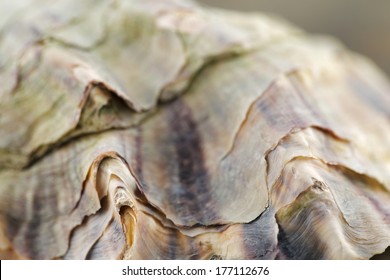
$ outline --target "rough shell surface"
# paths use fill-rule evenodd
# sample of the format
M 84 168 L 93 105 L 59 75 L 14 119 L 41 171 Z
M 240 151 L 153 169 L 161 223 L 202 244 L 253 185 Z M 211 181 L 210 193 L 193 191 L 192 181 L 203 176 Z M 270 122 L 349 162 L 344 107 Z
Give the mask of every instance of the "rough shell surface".
M 308 35 L 280 19 L 261 14 L 243 14 L 204 7 L 189 1 L 131 0 L 65 0 L 58 0 L 0 1 L 0 257 L 29 259 L 367 259 L 383 252 L 390 244 L 390 86 L 388 80 L 366 59 L 349 51 L 332 39 Z

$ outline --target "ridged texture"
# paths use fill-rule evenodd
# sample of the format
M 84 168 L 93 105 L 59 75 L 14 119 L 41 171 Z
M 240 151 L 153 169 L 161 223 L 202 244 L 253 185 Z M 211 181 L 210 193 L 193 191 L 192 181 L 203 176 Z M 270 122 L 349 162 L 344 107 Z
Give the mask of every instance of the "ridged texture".
M 30 259 L 365 259 L 381 253 L 390 245 L 390 86 L 385 77 L 367 60 L 346 50 L 332 39 L 310 36 L 278 19 L 261 14 L 242 14 L 201 7 L 194 2 L 173 0 L 61 1 L 29 0 L 0 2 L 0 186 L 0 257 Z

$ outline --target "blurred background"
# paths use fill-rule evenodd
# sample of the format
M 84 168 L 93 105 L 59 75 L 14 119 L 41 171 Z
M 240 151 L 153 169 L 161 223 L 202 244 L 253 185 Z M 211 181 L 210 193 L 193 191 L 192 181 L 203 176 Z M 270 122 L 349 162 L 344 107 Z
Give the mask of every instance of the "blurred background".
M 199 2 L 217 7 L 236 10 L 253 12 L 258 11 L 276 14 L 283 17 L 298 26 L 312 33 L 329 34 L 335 36 L 351 49 L 369 57 L 376 62 L 390 77 L 390 0 L 198 0 Z

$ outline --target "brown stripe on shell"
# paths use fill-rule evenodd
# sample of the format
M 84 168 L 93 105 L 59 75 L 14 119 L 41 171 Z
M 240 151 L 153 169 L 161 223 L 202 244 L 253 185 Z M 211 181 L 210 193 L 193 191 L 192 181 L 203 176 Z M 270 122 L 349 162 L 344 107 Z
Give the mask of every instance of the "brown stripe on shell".
M 324 259 L 328 259 L 327 249 L 332 250 L 328 245 L 322 242 L 323 238 L 320 234 L 325 233 L 330 234 L 334 234 L 334 239 L 338 239 L 337 228 L 332 228 L 332 219 L 337 224 L 343 222 L 338 220 L 340 215 L 332 200 L 328 198 L 322 186 L 314 185 L 301 193 L 293 203 L 283 208 L 276 213 L 276 217 L 279 228 L 278 240 L 280 249 L 282 254 L 289 259 L 303 259 L 307 260 Z M 354 253 L 343 257 L 354 257 Z M 326 227 L 326 229 L 321 228 Z
M 281 260 L 289 259 L 293 259 L 295 258 L 293 249 L 287 237 L 287 235 L 284 231 L 279 225 L 278 227 L 278 234 L 277 238 L 278 242 L 278 248 L 279 250 L 275 258 L 276 259 L 283 259 Z
M 172 201 L 177 209 L 180 209 L 180 215 L 184 218 L 185 224 L 192 224 L 197 221 L 201 223 L 210 219 L 204 217 L 205 214 L 213 220 L 219 215 L 212 208 L 207 206 L 212 205 L 212 199 L 208 171 L 204 164 L 204 159 L 201 136 L 198 131 L 196 123 L 192 117 L 192 114 L 188 106 L 181 100 L 175 100 L 169 108 L 168 115 L 168 120 L 170 128 L 170 135 L 175 149 L 178 168 L 178 177 L 181 187 L 172 189 L 170 196 Z M 205 206 L 207 207 L 207 213 L 205 213 Z
M 143 164 L 142 145 L 143 138 L 142 135 L 142 126 L 138 126 L 136 129 L 135 144 L 135 154 L 136 152 L 134 164 L 135 165 L 133 169 L 136 177 L 140 183 L 140 184 L 144 186 Z
M 277 233 L 278 227 L 275 218 L 275 212 L 272 207 L 268 207 L 258 218 L 251 222 L 241 226 L 241 239 L 243 243 L 243 247 L 245 251 L 245 259 L 273 259 L 276 257 L 278 240 L 277 239 Z
M 261 113 L 264 119 L 267 123 L 270 130 L 274 130 L 282 132 L 285 134 L 294 128 L 302 128 L 313 124 L 317 124 L 321 126 L 327 126 L 321 120 L 316 117 L 311 108 L 306 106 L 299 94 L 290 81 L 286 78 L 281 78 L 269 87 L 260 100 L 257 102 L 256 107 Z
M 87 255 L 86 259 L 95 259 L 101 260 L 114 259 L 118 259 L 122 258 L 126 248 L 126 242 L 121 223 L 119 217 L 113 217 L 111 221 L 108 225 L 100 238 L 96 242 L 90 250 Z
M 168 241 L 166 245 L 167 247 L 167 253 L 165 256 L 166 259 L 173 260 L 179 258 L 176 251 L 177 251 L 179 247 L 178 240 L 178 232 L 174 231 L 168 236 Z
M 38 213 L 45 209 L 43 206 L 44 201 L 40 200 L 39 193 L 36 193 L 33 198 L 33 210 L 32 208 L 33 213 L 37 213 L 33 217 L 27 224 L 27 228 L 25 229 L 28 234 L 26 235 L 24 247 L 29 250 L 24 252 L 27 258 L 38 259 L 42 258 L 40 245 L 43 245 L 38 242 L 34 242 L 35 238 L 34 235 L 47 234 L 47 232 L 41 232 L 42 229 L 41 226 L 42 215 Z M 45 230 L 51 231 L 53 228 L 45 228 Z

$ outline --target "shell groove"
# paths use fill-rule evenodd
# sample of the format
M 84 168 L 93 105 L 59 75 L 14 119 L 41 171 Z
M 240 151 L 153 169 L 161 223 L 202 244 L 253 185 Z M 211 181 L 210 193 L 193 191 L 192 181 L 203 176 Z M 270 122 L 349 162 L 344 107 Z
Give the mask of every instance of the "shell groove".
M 0 8 L 0 170 L 0 258 L 38 259 L 367 259 L 385 251 L 390 245 L 390 84 L 380 71 L 363 57 L 352 53 L 332 39 L 312 36 L 281 20 L 262 14 L 248 15 L 202 7 L 193 2 L 172 0 L 58 1 L 54 4 L 38 0 L 31 0 L 22 5 L 11 3 L 8 12 Z

